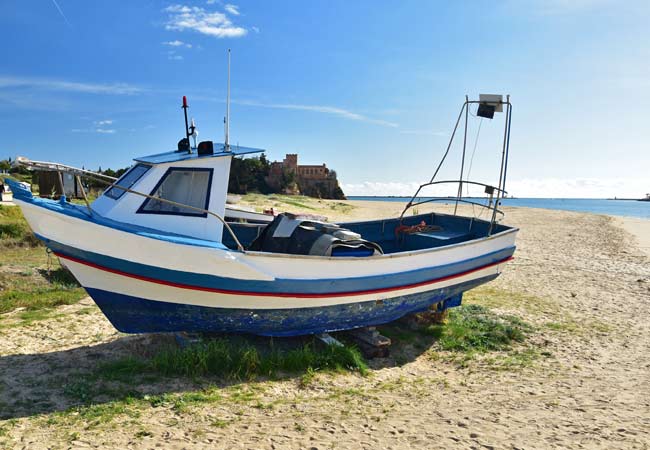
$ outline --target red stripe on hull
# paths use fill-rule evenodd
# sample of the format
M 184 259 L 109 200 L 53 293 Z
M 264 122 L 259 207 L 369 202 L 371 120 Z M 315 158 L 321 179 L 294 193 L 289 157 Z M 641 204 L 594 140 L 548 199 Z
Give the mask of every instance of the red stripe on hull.
M 54 252 L 58 257 L 107 272 L 147 282 L 184 289 L 232 295 L 290 298 L 331 298 L 351 296 L 358 296 L 379 293 L 383 293 L 419 287 L 437 283 L 457 278 L 491 267 L 508 262 L 515 258 L 511 256 L 502 260 L 460 273 L 430 280 L 401 286 L 358 291 L 339 292 L 326 294 L 318 293 L 287 293 L 265 292 L 241 291 L 212 288 L 182 284 L 133 274 L 102 266 L 80 259 Z

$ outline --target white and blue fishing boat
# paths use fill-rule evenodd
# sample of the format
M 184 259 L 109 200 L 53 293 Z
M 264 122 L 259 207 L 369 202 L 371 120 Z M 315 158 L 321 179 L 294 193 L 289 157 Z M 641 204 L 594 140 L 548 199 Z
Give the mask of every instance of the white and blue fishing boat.
M 231 158 L 263 150 L 229 145 L 227 136 L 224 144 L 207 141 L 190 146 L 191 128 L 186 126 L 186 136 L 173 151 L 135 158 L 135 164 L 94 202 L 82 205 L 33 196 L 29 190 L 9 180 L 16 201 L 36 235 L 70 270 L 114 326 L 125 333 L 172 332 L 227 332 L 277 336 L 313 334 L 377 325 L 435 307 L 441 310 L 460 304 L 463 292 L 495 279 L 514 254 L 517 229 L 499 223 L 499 201 L 505 193 L 511 110 L 510 101 L 499 96 L 483 96 L 477 101 L 464 101 L 446 155 L 463 116 L 467 122 L 470 106 L 477 106 L 477 114 L 489 118 L 505 108 L 505 128 L 498 186 L 466 181 L 461 170 L 458 194 L 451 202 L 479 204 L 461 196 L 464 185 L 480 186 L 487 194 L 487 219 L 440 213 L 404 214 L 418 204 L 450 198 L 419 198 L 421 188 L 446 182 L 433 179 L 420 187 L 399 217 L 335 225 L 285 214 L 256 221 L 226 221 L 226 200 Z M 17 160 L 27 166 L 39 166 L 25 159 Z M 75 175 L 89 175 L 87 171 L 76 169 Z

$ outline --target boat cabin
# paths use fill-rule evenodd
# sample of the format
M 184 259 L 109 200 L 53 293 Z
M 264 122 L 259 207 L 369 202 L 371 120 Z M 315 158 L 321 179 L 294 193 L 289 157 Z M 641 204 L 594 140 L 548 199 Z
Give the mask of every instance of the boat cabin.
M 227 149 L 224 144 L 206 141 L 200 143 L 197 149 L 185 149 L 136 158 L 134 165 L 93 203 L 92 207 L 95 212 L 106 218 L 135 225 L 196 238 L 220 242 L 223 231 L 223 226 L 219 219 L 204 212 L 208 210 L 222 217 L 224 217 L 231 160 L 235 156 L 262 152 L 264 150 L 237 146 L 231 146 Z M 192 207 L 188 208 L 155 199 L 156 197 Z M 121 188 L 124 188 L 146 194 L 151 197 L 145 197 Z

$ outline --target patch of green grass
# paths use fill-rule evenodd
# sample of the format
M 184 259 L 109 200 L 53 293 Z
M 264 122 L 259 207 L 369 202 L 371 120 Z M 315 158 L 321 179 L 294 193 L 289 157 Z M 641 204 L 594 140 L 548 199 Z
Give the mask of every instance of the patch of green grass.
M 436 337 L 438 346 L 443 350 L 461 352 L 485 352 L 509 349 L 513 343 L 522 342 L 527 334 L 532 331 L 532 327 L 515 316 L 507 315 L 497 315 L 481 305 L 469 304 L 450 310 L 448 322 L 442 325 L 428 325 L 423 331 Z
M 6 206 L 0 205 L 0 219 L 4 221 L 4 220 L 8 220 L 25 221 L 21 211 L 19 207 L 13 206 Z
M 0 293 L 0 314 L 12 311 L 17 308 L 22 307 L 30 311 L 42 310 L 55 307 L 61 305 L 67 305 L 76 303 L 87 295 L 82 288 L 67 288 L 56 285 L 45 287 L 37 287 L 29 286 L 27 290 L 8 289 L 4 290 Z M 32 316 L 31 321 L 38 320 L 36 314 Z M 0 277 L 0 285 L 2 282 Z
M 63 389 L 64 396 L 78 405 L 66 411 L 63 418 L 55 415 L 54 421 L 76 420 L 70 416 L 81 416 L 86 420 L 109 420 L 113 417 L 126 414 L 133 416 L 138 408 L 149 406 L 156 407 L 165 406 L 182 413 L 197 405 L 224 401 L 234 404 L 245 404 L 262 409 L 272 409 L 274 404 L 262 402 L 263 387 L 254 384 L 238 385 L 226 389 L 210 386 L 200 390 L 180 393 L 146 394 L 147 386 L 158 383 L 165 377 L 188 377 L 198 384 L 217 376 L 232 380 L 250 380 L 262 376 L 283 376 L 289 373 L 305 372 L 306 379 L 312 378 L 317 371 L 338 371 L 349 370 L 367 374 L 367 366 L 357 350 L 352 348 L 321 346 L 317 347 L 313 341 L 297 348 L 281 350 L 272 347 L 265 350 L 251 344 L 217 339 L 182 348 L 165 348 L 148 358 L 124 358 L 100 365 L 88 373 L 79 373 L 76 377 L 69 375 Z M 106 402 L 106 407 L 100 407 L 100 402 Z
M 0 240 L 14 239 L 18 239 L 23 237 L 27 233 L 26 224 L 19 222 L 8 221 L 0 224 Z
M 52 262 L 53 268 L 49 271 L 41 268 L 35 271 L 30 269 L 19 271 L 0 270 L 0 314 L 6 313 L 19 308 L 24 308 L 29 311 L 44 310 L 53 308 L 60 305 L 74 304 L 86 296 L 86 294 L 69 272 L 61 267 L 55 258 Z M 14 267 L 23 267 L 31 263 L 21 261 L 21 254 L 17 254 L 15 258 L 9 259 Z M 27 261 L 32 261 L 32 252 L 26 251 Z M 36 314 L 28 322 L 38 320 Z
M 0 206 L 0 251 L 4 263 L 0 271 L 0 314 L 6 313 L 18 308 L 24 308 L 30 311 L 50 309 L 58 305 L 75 303 L 85 297 L 85 293 L 70 274 L 60 266 L 56 258 L 51 259 L 52 270 L 48 271 L 44 268 L 48 263 L 48 256 L 45 252 L 44 248 L 34 236 L 27 224 L 19 207 Z M 23 323 L 28 324 L 39 319 L 38 314 L 30 317 L 24 317 Z M 46 318 L 50 312 L 44 312 L 41 318 Z
M 286 199 L 286 198 L 281 200 L 282 203 L 293 206 L 297 207 L 312 210 L 317 209 L 313 207 L 302 202 L 296 200 Z
M 141 400 L 133 397 L 128 397 L 122 400 L 96 404 L 91 404 L 70 408 L 64 411 L 57 412 L 49 415 L 44 423 L 53 427 L 64 427 L 69 428 L 76 425 L 80 422 L 85 422 L 84 429 L 89 429 L 104 425 L 112 421 L 119 416 L 124 416 L 137 419 L 140 415 Z
M 398 322 L 380 326 L 379 329 L 380 333 L 394 341 L 402 343 L 412 344 L 418 341 L 422 334 L 421 330 L 414 330 L 407 328 L 403 325 Z
M 219 428 L 224 428 L 234 422 L 233 420 L 229 420 L 217 419 L 212 422 L 212 426 Z
M 550 330 L 561 332 L 574 333 L 578 332 L 580 328 L 575 321 L 569 320 L 571 321 L 553 322 L 548 322 L 543 325 Z
M 0 425 L 0 437 L 3 437 L 7 435 L 11 429 L 13 429 L 18 423 L 18 419 L 14 418 L 5 421 L 4 424 Z
M 0 253 L 2 256 L 2 262 L 4 267 L 29 268 L 44 267 L 48 261 L 48 256 L 43 246 L 31 247 L 7 245 L 5 241 L 0 241 Z M 56 262 L 56 258 L 52 258 L 52 263 L 58 267 L 58 263 Z
M 76 312 L 77 315 L 88 315 L 96 312 L 100 310 L 96 307 L 94 306 L 90 306 L 92 307 L 86 307 L 81 309 L 77 311 Z
M 493 308 L 528 311 L 532 313 L 539 312 L 546 312 L 554 310 L 559 307 L 549 299 L 542 298 L 519 292 L 500 289 L 488 285 L 484 285 L 464 293 L 463 300 L 463 304 L 479 304 L 486 307 Z
M 589 320 L 589 319 L 578 322 L 570 316 L 566 316 L 556 321 L 548 322 L 544 323 L 544 327 L 550 330 L 562 333 L 581 335 L 587 333 L 599 332 L 600 333 L 608 333 L 612 330 L 611 326 L 603 322 L 596 320 Z
M 513 369 L 518 369 L 530 367 L 542 356 L 547 357 L 552 356 L 547 352 L 541 352 L 538 350 L 533 348 L 523 349 L 524 350 L 511 351 L 499 356 L 491 356 L 482 360 L 482 363 L 489 365 L 492 369 L 499 370 L 509 371 Z
M 187 377 L 210 376 L 220 376 L 230 379 L 240 380 L 244 379 L 249 380 L 259 376 L 276 376 L 282 373 L 297 373 L 308 369 L 337 371 L 346 370 L 356 371 L 365 375 L 367 371 L 367 366 L 363 358 L 354 347 L 325 346 L 317 349 L 313 341 L 298 348 L 284 350 L 272 349 L 265 351 L 245 342 L 236 342 L 224 339 L 215 339 L 182 348 L 173 347 L 164 349 L 149 359 L 126 358 L 109 363 L 101 367 L 99 371 L 105 378 L 124 379 L 136 374 L 153 373 L 165 376 L 183 376 Z
M 36 246 L 40 245 L 40 241 L 34 236 L 25 220 L 19 207 L 13 206 L 4 206 L 0 205 L 0 248 L 15 246 Z
M 312 368 L 308 367 L 305 372 L 300 378 L 299 385 L 301 388 L 305 388 L 309 386 L 315 381 L 317 376 L 317 372 Z
M 187 392 L 178 394 L 167 393 L 153 396 L 146 395 L 142 398 L 153 407 L 169 407 L 178 412 L 186 412 L 190 407 L 206 403 L 216 403 L 221 401 L 223 397 L 217 388 L 208 388 L 200 391 Z
M 19 319 L 22 321 L 21 325 L 28 325 L 36 321 L 38 321 L 63 316 L 63 314 L 58 314 L 55 310 L 49 309 L 39 309 L 37 310 L 29 310 L 22 312 L 18 315 Z
M 331 202 L 329 206 L 331 210 L 342 213 L 347 213 L 355 209 L 355 206 L 346 203 L 340 202 Z
M 583 334 L 595 331 L 606 334 L 612 330 L 612 326 L 597 320 L 582 320 L 578 321 L 559 303 L 550 298 L 538 297 L 523 293 L 499 289 L 486 285 L 464 293 L 464 304 L 476 304 L 487 307 L 513 311 L 521 311 L 529 314 L 540 320 L 542 327 L 555 332 L 573 334 Z

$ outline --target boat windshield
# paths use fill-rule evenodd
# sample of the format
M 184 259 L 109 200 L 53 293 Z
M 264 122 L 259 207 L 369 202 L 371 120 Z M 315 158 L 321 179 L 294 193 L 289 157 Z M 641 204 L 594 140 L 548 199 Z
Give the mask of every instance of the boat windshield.
M 130 189 L 151 167 L 143 164 L 137 164 L 124 174 L 115 184 L 122 187 Z M 111 187 L 105 192 L 105 196 L 117 200 L 123 196 L 126 191 L 117 187 Z

